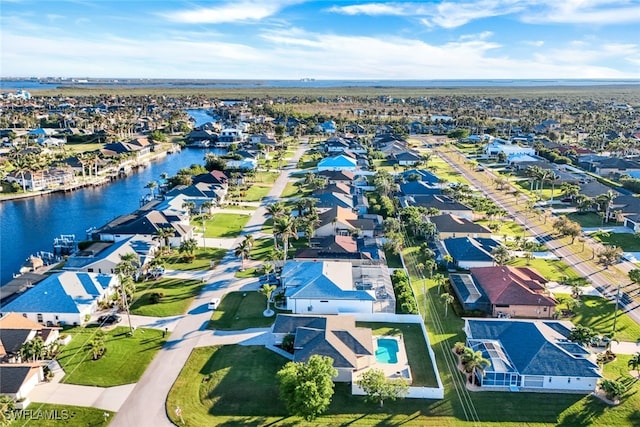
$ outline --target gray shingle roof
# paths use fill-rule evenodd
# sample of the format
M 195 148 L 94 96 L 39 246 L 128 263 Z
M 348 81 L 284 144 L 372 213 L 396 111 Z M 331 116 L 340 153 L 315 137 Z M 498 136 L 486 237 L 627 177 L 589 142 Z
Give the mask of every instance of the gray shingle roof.
M 480 340 L 497 340 L 519 373 L 523 375 L 538 375 L 572 377 L 601 377 L 596 364 L 587 359 L 575 356 L 565 348 L 566 341 L 563 336 L 554 333 L 554 330 L 546 324 L 551 322 L 507 319 L 509 320 L 483 320 L 467 319 L 470 332 L 469 339 Z

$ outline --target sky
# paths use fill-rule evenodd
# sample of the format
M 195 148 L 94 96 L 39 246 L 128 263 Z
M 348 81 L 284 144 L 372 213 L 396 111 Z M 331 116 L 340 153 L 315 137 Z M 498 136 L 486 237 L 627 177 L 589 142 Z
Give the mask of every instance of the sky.
M 319 79 L 384 80 L 609 78 L 614 79 L 640 79 L 640 0 L 456 0 L 403 2 L 332 0 L 221 0 L 199 1 L 163 0 L 0 0 L 0 77 L 48 77 L 230 79 Z

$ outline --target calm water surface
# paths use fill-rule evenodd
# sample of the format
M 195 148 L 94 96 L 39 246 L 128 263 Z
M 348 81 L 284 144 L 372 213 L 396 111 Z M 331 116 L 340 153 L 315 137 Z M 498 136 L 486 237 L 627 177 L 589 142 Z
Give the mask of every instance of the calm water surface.
M 21 200 L 0 202 L 0 283 L 4 284 L 11 280 L 13 274 L 18 272 L 22 264 L 30 255 L 40 251 L 53 251 L 52 240 L 62 234 L 75 234 L 77 240 L 85 240 L 86 230 L 92 227 L 100 227 L 116 217 L 136 210 L 140 205 L 140 199 L 150 191 L 144 187 L 150 182 L 158 180 L 163 172 L 173 176 L 179 169 L 195 164 L 203 164 L 203 157 L 206 151 L 197 149 L 185 149 L 180 153 L 172 154 L 125 178 L 100 187 L 83 189 L 68 193 L 58 193 Z M 205 115 L 196 114 L 197 125 L 212 119 Z

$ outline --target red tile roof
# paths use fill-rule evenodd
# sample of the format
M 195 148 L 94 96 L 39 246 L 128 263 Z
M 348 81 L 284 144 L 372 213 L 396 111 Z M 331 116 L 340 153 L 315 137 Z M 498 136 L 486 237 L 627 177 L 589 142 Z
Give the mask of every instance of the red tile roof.
M 557 303 L 555 299 L 544 294 L 546 279 L 542 276 L 534 269 L 526 267 L 494 266 L 496 267 L 485 267 L 471 268 L 470 270 L 476 284 L 484 290 L 491 304 L 496 305 L 525 305 L 548 306 L 556 307 Z

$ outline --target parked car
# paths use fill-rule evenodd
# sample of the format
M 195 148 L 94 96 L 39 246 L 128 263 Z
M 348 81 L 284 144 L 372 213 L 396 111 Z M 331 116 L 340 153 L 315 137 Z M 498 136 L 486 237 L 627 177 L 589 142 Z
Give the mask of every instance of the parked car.
M 111 314 L 109 315 L 105 315 L 101 316 L 97 319 L 100 324 L 109 325 L 109 324 L 118 323 L 121 321 L 121 317 L 119 315 L 115 314 Z
M 220 303 L 220 298 L 212 298 L 208 304 L 208 309 L 211 310 L 216 310 L 218 307 Z

